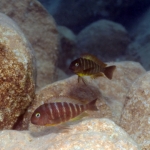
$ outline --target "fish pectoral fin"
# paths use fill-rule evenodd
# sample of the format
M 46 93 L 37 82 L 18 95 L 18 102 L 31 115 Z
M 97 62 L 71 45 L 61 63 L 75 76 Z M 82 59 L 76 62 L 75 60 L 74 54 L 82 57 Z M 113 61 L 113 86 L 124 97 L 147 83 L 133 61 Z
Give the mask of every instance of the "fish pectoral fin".
M 78 77 L 78 83 L 80 83 L 82 79 L 82 82 L 86 85 L 87 85 L 86 82 L 83 77 L 79 76 Z
M 66 123 L 62 123 L 64 124 L 61 124 L 57 126 L 59 130 L 61 130 L 62 133 L 68 133 L 70 130 L 70 128 L 68 124 Z
M 104 77 L 105 76 L 104 73 L 100 72 L 101 73 L 94 74 L 90 76 L 93 80 L 94 79 L 98 77 L 103 76 Z

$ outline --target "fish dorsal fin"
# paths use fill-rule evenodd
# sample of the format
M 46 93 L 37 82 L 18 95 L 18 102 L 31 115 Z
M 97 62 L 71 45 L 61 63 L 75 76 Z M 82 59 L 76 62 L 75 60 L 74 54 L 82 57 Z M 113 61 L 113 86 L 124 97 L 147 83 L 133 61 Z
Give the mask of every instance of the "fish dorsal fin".
M 94 55 L 90 54 L 84 54 L 80 57 L 90 60 L 91 60 L 100 65 L 101 66 L 106 67 L 108 65 L 106 64 L 96 57 Z
M 72 97 L 68 95 L 59 95 L 57 96 L 52 97 L 45 103 L 56 103 L 61 102 L 59 103 L 63 102 L 72 103 L 85 104 L 85 103 L 74 97 Z

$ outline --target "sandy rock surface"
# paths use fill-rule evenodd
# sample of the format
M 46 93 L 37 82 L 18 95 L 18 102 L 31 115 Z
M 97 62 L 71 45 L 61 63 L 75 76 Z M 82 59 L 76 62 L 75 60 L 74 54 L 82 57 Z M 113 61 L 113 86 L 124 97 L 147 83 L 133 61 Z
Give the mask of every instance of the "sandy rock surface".
M 125 103 L 125 107 L 122 114 L 120 126 L 121 125 L 138 144 L 140 144 L 141 148 L 148 150 L 150 149 L 150 112 L 149 114 L 150 106 L 150 91 L 149 93 L 150 85 L 150 72 L 148 72 L 138 78 L 132 85 L 130 88 L 128 93 L 127 94 L 126 102 Z
M 54 82 L 57 78 L 55 72 L 55 65 L 57 60 L 58 50 L 58 34 L 55 23 L 54 19 L 49 15 L 41 4 L 36 0 L 25 0 L 21 1 L 19 0 L 13 1 L 5 0 L 1 0 L 0 5 L 0 10 L 7 15 L 13 19 L 19 26 L 22 30 L 25 35 L 28 39 L 32 46 L 35 51 L 36 60 L 37 66 L 37 85 L 39 88 L 42 87 L 47 84 Z
M 35 94 L 35 65 L 33 59 L 33 52 L 30 44 L 25 37 L 15 22 L 5 15 L 0 13 L 0 129 L 12 129 L 18 118 L 21 114 L 23 114 L 31 102 L 34 98 Z
M 51 150 L 78 150 L 84 150 L 82 149 L 89 150 L 101 150 L 99 149 L 106 150 L 110 149 L 113 150 L 124 150 L 122 149 L 128 150 L 130 149 L 135 150 L 139 150 L 138 145 L 130 138 L 128 134 L 113 122 L 108 119 L 86 119 L 88 120 L 83 120 L 76 124 L 71 125 L 67 130 L 61 129 L 58 133 L 57 130 L 52 129 L 48 126 L 47 129 L 42 131 L 43 135 L 41 136 L 36 134 L 36 136 L 33 132 L 25 131 L 21 132 L 15 131 L 8 131 L 10 130 L 0 132 L 0 145 L 1 149 L 10 150 L 17 150 L 15 149 L 24 150 L 44 150 L 42 149 Z M 6 141 L 4 142 L 1 141 Z

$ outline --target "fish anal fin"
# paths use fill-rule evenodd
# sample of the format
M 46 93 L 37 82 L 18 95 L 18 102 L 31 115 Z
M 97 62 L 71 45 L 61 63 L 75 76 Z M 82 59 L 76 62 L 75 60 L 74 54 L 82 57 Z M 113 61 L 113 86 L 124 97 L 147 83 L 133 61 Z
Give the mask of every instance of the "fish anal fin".
M 94 55 L 90 54 L 83 54 L 81 57 L 86 59 L 94 61 L 94 62 L 103 67 L 106 67 L 108 65 L 106 64 L 96 57 Z
M 117 66 L 108 66 L 110 67 L 106 67 L 104 71 L 105 76 L 109 79 L 112 79 L 113 73 L 116 67 Z
M 73 118 L 68 122 L 73 123 L 75 121 L 81 120 L 83 118 L 89 116 L 89 114 L 85 112 L 82 113 L 74 118 Z
M 47 124 L 44 126 L 49 127 L 51 126 L 52 127 L 56 125 L 54 124 Z
M 104 77 L 105 76 L 104 73 L 100 72 L 101 73 L 94 74 L 90 76 L 90 77 L 94 79 L 98 77 L 103 76 Z

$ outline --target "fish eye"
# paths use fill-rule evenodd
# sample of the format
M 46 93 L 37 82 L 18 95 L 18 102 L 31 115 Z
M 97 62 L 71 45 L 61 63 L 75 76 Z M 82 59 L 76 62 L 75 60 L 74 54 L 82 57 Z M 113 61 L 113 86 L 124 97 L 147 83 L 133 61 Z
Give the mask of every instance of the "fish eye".
M 35 117 L 36 116 L 38 119 L 40 117 L 40 113 L 36 113 Z
M 79 65 L 79 63 L 75 63 L 75 66 L 78 67 Z

